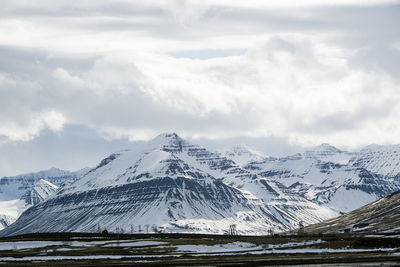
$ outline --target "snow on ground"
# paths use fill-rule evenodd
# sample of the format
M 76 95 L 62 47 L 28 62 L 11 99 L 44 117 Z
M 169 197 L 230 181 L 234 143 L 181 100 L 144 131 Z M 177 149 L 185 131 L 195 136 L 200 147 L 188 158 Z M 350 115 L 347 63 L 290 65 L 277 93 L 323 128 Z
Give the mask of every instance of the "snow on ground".
M 396 248 L 372 249 L 318 249 L 310 248 L 290 249 L 268 250 L 246 251 L 246 248 L 241 247 L 242 251 L 237 251 L 231 250 L 228 252 L 235 252 L 233 253 L 223 253 L 216 251 L 196 251 L 196 256 L 206 256 L 210 255 L 209 253 L 205 254 L 200 253 L 211 252 L 211 254 L 215 256 L 222 255 L 229 255 L 252 254 L 256 255 L 269 254 L 293 254 L 316 253 L 349 253 L 372 252 L 392 252 L 396 250 Z M 9 257 L 0 257 L 0 262 L 19 261 L 41 261 L 64 260 L 73 260 L 96 259 L 120 259 L 124 258 L 137 259 L 152 258 L 175 257 L 179 257 L 183 255 L 179 254 L 171 254 L 167 253 L 162 255 L 137 255 L 133 256 L 129 255 L 101 255 L 79 256 L 45 256 L 23 257 L 19 258 Z M 229 245 L 228 247 L 235 248 L 234 243 L 243 243 L 241 242 L 235 242 L 227 245 Z M 202 247 L 201 245 L 193 245 L 193 248 L 197 248 Z M 400 254 L 400 253 L 392 253 L 391 255 L 395 256 Z M 207 246 L 210 247 L 215 247 L 213 246 Z M 182 251 L 185 253 L 187 251 Z
M 255 244 L 244 242 L 235 242 L 226 244 L 214 245 L 181 245 L 177 246 L 177 251 L 199 253 L 219 253 L 223 252 L 226 253 L 230 252 L 249 251 L 256 251 L 265 252 L 267 249 L 271 251 L 276 251 L 273 249 L 280 248 L 287 248 L 318 244 L 324 243 L 327 241 L 317 240 L 313 240 L 309 241 L 299 242 L 294 242 L 283 244 L 270 244 L 266 247 L 262 246 L 256 246 Z
M 258 249 L 262 249 L 262 247 L 261 246 L 257 246 L 251 243 L 241 242 L 234 242 L 232 243 L 216 245 L 182 245 L 176 246 L 177 250 L 178 251 L 185 252 L 206 253 L 210 252 L 211 253 L 226 252 L 241 251 L 245 251 Z
M 135 242 L 121 242 L 109 244 L 104 245 L 103 247 L 113 247 L 117 246 L 126 247 L 139 247 L 146 246 L 163 245 L 168 244 L 167 242 L 151 241 L 139 241 Z
M 28 241 L 6 242 L 0 242 L 0 251 L 3 250 L 17 250 L 24 249 L 37 248 L 51 246 L 61 246 L 80 247 L 84 247 L 100 245 L 106 244 L 112 242 L 116 242 L 114 241 L 106 240 L 104 241 L 50 241 Z
M 4 257 L 0 257 L 0 263 L 5 263 L 15 261 L 52 261 L 59 260 L 112 259 L 121 259 L 125 258 L 129 259 L 147 261 L 146 259 L 151 260 L 155 258 L 176 257 L 180 257 L 188 253 L 192 256 L 244 255 L 283 254 L 301 254 L 312 253 L 316 254 L 323 253 L 348 253 L 381 252 L 396 254 L 397 248 L 356 249 L 339 248 L 341 249 L 306 247 L 327 242 L 320 239 L 316 240 L 310 240 L 299 242 L 292 242 L 284 244 L 278 244 L 258 245 L 248 242 L 242 242 L 238 241 L 224 244 L 208 245 L 201 244 L 195 245 L 176 245 L 172 243 L 159 241 L 142 239 L 137 241 L 127 240 L 123 241 L 117 240 L 91 241 L 28 241 L 6 242 L 0 242 L 0 250 L 9 250 L 39 248 L 45 248 L 44 252 L 48 252 L 47 246 L 63 246 L 58 248 L 50 249 L 51 252 L 71 251 L 75 250 L 84 249 L 87 247 L 98 245 L 102 247 L 110 247 L 119 246 L 128 248 L 133 246 L 137 249 L 144 247 L 163 248 L 174 248 L 175 250 L 164 253 L 160 251 L 160 254 L 142 255 L 76 255 L 50 256 L 46 255 L 21 257 L 16 258 L 8 256 Z
M 89 256 L 44 256 L 15 258 L 11 257 L 0 257 L 0 262 L 3 261 L 7 262 L 8 261 L 43 261 L 62 260 L 75 260 L 96 259 L 111 259 L 132 258 L 142 258 L 146 256 L 140 256 L 118 255 L 91 255 Z M 153 257 L 161 257 L 158 255 L 153 255 L 155 256 L 150 256 Z M 170 257 L 172 256 L 170 255 L 164 255 Z
M 59 248 L 55 250 L 58 252 L 61 251 L 73 251 L 80 250 L 80 248 Z
M 378 198 L 374 195 L 359 190 L 347 189 L 341 186 L 335 193 L 332 197 L 328 205 L 333 208 L 340 210 L 340 211 L 349 212 L 370 203 L 374 202 Z
M 397 250 L 397 248 L 387 248 L 365 249 L 336 249 L 326 248 L 322 249 L 312 248 L 295 248 L 291 249 L 288 249 L 268 250 L 249 252 L 252 254 L 292 254 L 313 253 L 350 253 L 371 252 L 384 252 L 382 251 L 388 252 Z
M 269 249 L 280 248 L 296 247 L 300 246 L 311 245 L 325 243 L 327 242 L 319 239 L 314 241 L 313 240 L 309 241 L 299 242 L 292 242 L 284 244 L 269 244 L 268 247 Z
M 19 241 L 15 242 L 0 242 L 0 251 L 3 250 L 14 250 L 27 249 L 43 247 L 50 246 L 59 246 L 63 245 L 63 242 L 57 241 Z
M 25 203 L 23 200 L 19 199 L 14 199 L 12 200 L 0 201 L 0 214 L 1 214 L 15 218 L 18 218 L 25 208 Z

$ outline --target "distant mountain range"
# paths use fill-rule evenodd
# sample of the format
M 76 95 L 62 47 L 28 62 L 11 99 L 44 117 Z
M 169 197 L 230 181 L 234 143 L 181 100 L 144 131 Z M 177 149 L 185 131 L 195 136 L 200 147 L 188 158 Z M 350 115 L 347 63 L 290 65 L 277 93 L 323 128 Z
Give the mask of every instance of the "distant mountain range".
M 22 212 L 31 206 L 37 204 L 56 192 L 59 186 L 63 185 L 67 182 L 72 182 L 80 177 L 90 169 L 86 168 L 75 172 L 66 171 L 55 168 L 51 168 L 51 169 L 34 173 L 29 173 L 11 177 L 4 177 L 0 178 L 0 215 L 7 219 L 2 220 L 3 223 L 0 223 L 0 230 L 15 221 Z
M 284 184 L 292 190 L 313 201 L 320 204 L 325 205 L 341 213 L 348 212 L 378 199 L 384 196 L 400 189 L 400 170 L 399 166 L 400 160 L 400 146 L 370 146 L 356 153 L 345 152 L 327 144 L 323 144 L 311 150 L 291 156 L 280 158 L 266 158 L 262 160 L 255 161 L 251 160 L 243 168 L 262 176 L 269 177 Z
M 188 142 L 174 133 L 166 133 L 133 149 L 116 152 L 100 162 L 97 167 L 77 173 L 67 173 L 63 176 L 31 178 L 28 183 L 22 178 L 0 178 L 0 202 L 2 194 L 29 200 L 31 207 L 22 214 L 16 222 L 0 232 L 1 236 L 31 232 L 62 231 L 95 231 L 99 229 L 137 231 L 152 228 L 172 232 L 194 232 L 223 233 L 234 223 L 241 234 L 265 234 L 271 231 L 283 231 L 295 228 L 302 222 L 306 224 L 316 223 L 353 210 L 400 189 L 399 160 L 400 146 L 369 146 L 359 152 L 346 152 L 325 144 L 295 155 L 279 158 L 268 156 L 244 145 L 212 152 L 203 147 Z M 49 192 L 48 196 L 40 197 L 42 192 Z M 60 187 L 57 191 L 50 183 Z

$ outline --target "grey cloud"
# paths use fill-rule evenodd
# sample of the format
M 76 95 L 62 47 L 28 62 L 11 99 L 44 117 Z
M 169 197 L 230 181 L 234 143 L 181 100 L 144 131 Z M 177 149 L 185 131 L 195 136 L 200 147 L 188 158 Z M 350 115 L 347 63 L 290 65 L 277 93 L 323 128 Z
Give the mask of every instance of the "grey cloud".
M 95 127 L 99 129 L 116 128 L 123 130 L 142 129 L 154 129 L 158 131 L 181 129 L 186 133 L 207 132 L 221 132 L 227 130 L 238 131 L 256 127 L 258 123 L 256 118 L 252 118 L 246 110 L 241 109 L 228 114 L 215 111 L 203 116 L 184 111 L 186 107 L 173 107 L 165 102 L 154 99 L 141 88 L 144 79 L 146 79 L 134 65 L 104 65 L 102 70 L 93 74 L 97 79 L 96 83 L 105 88 L 89 88 L 93 82 L 88 82 L 88 86 L 78 87 L 73 84 L 64 83 L 54 78 L 52 74 L 56 68 L 63 67 L 67 71 L 80 69 L 80 77 L 88 80 L 87 73 L 95 69 L 101 59 L 94 60 L 90 59 L 77 61 L 75 66 L 66 59 L 65 63 L 60 56 L 55 60 L 49 59 L 44 52 L 34 53 L 30 51 L 6 48 L 2 47 L 0 53 L 9 54 L 9 60 L 15 58 L 17 62 L 14 66 L 3 67 L 3 73 L 12 74 L 15 79 L 13 86 L 5 85 L 0 85 L 0 91 L 3 96 L 0 100 L 2 108 L 0 118 L 7 121 L 18 121 L 20 125 L 26 125 L 34 118 L 35 114 L 44 110 L 53 109 L 62 113 L 70 122 Z M 23 75 L 23 80 L 34 82 L 39 87 L 34 90 L 25 87 L 21 80 Z M 129 77 L 118 75 L 126 71 Z M 119 86 L 126 87 L 126 90 L 119 90 Z M 111 85 L 106 83 L 111 81 Z
M 280 31 L 285 32 L 298 30 L 303 31 L 307 31 L 321 29 L 326 29 L 332 27 L 329 23 L 326 23 L 319 18 L 314 17 L 308 8 L 298 8 L 297 13 L 291 8 L 286 9 L 282 8 L 278 9 L 262 8 L 237 8 L 222 6 L 210 7 L 204 15 L 204 18 L 210 22 L 223 25 L 225 30 L 233 29 L 238 30 L 247 29 L 243 32 L 242 30 L 240 33 L 245 34 L 257 32 L 266 32 L 264 33 Z M 306 16 L 297 14 L 303 14 L 307 11 Z
M 0 177 L 9 176 L 57 167 L 62 169 L 75 170 L 88 166 L 94 167 L 104 158 L 110 154 L 123 149 L 134 149 L 143 142 L 141 141 L 130 141 L 125 138 L 105 140 L 101 132 L 95 129 L 81 125 L 67 125 L 63 131 L 56 133 L 49 131 L 43 131 L 41 135 L 31 141 L 25 142 L 12 142 L 0 143 Z M 254 147 L 267 154 L 273 156 L 283 156 L 293 154 L 301 151 L 305 148 L 291 144 L 288 138 L 280 137 L 266 137 L 262 138 L 242 137 L 235 138 L 213 139 L 200 138 L 200 139 L 187 138 L 190 142 L 204 146 L 212 151 L 227 146 L 231 146 L 244 143 Z M 180 136 L 181 132 L 177 131 Z
M 400 4 L 387 4 L 385 5 L 361 6 L 332 6 L 301 8 L 296 11 L 292 9 L 261 9 L 217 7 L 210 8 L 205 15 L 208 20 L 225 27 L 226 32 L 232 29 L 238 30 L 245 28 L 244 34 L 249 34 L 247 30 L 261 32 L 302 32 L 315 34 L 333 32 L 337 36 L 326 40 L 336 45 L 358 51 L 349 61 L 355 67 L 372 70 L 371 66 L 376 67 L 392 75 L 392 77 L 398 79 L 400 67 L 400 50 L 392 48 L 392 44 L 400 41 Z M 281 48 L 291 49 L 285 43 L 280 43 Z
M 349 58 L 349 63 L 354 67 L 371 71 L 380 71 L 388 74 L 395 79 L 399 79 L 400 61 L 400 51 L 392 47 L 392 44 L 400 41 L 400 4 L 393 4 L 391 5 L 384 5 L 364 7 L 344 7 L 322 8 L 316 10 L 315 16 L 331 25 L 336 29 L 342 31 L 342 34 L 330 41 L 336 44 L 356 51 L 355 55 Z
M 379 45 L 372 45 L 366 48 L 362 48 L 355 53 L 349 60 L 351 66 L 356 68 L 361 69 L 367 70 L 371 72 L 379 72 L 383 74 L 388 74 L 395 79 L 400 80 L 400 50 L 397 49 L 388 44 L 381 44 Z
M 122 133 L 152 129 L 153 132 L 176 131 L 184 135 L 240 135 L 258 131 L 274 133 L 274 125 L 268 125 L 276 117 L 282 120 L 282 124 L 292 124 L 292 134 L 312 133 L 328 135 L 339 131 L 361 129 L 364 123 L 381 121 L 393 114 L 397 106 L 397 96 L 393 96 L 393 102 L 369 104 L 377 99 L 372 94 L 359 102 L 365 106 L 355 111 L 338 109 L 330 115 L 311 114 L 311 122 L 305 123 L 298 117 L 299 123 L 292 123 L 297 114 L 307 115 L 307 107 L 295 107 L 290 99 L 296 87 L 290 90 L 284 86 L 298 81 L 306 97 L 313 90 L 306 86 L 319 84 L 297 79 L 302 73 L 307 74 L 314 69 L 321 70 L 316 75 L 321 81 L 333 84 L 347 75 L 346 71 L 357 69 L 378 77 L 389 75 L 394 79 L 400 78 L 400 51 L 393 48 L 392 44 L 400 39 L 400 5 L 350 6 L 329 6 L 273 9 L 263 8 L 245 8 L 209 5 L 200 10 L 189 5 L 188 10 L 178 8 L 180 4 L 160 6 L 143 3 L 122 1 L 111 3 L 107 1 L 45 1 L 33 2 L 29 1 L 3 1 L 0 13 L 0 20 L 9 23 L 15 20 L 33 24 L 44 33 L 48 30 L 61 33 L 67 30 L 71 36 L 65 39 L 74 43 L 74 51 L 55 42 L 50 42 L 53 52 L 43 43 L 19 43 L 19 39 L 11 40 L 21 46 L 0 46 L 0 75 L 7 80 L 0 84 L 0 123 L 12 122 L 24 127 L 37 118 L 40 112 L 55 110 L 66 116 L 67 124 L 64 131 L 55 133 L 42 129 L 42 135 L 30 142 L 38 142 L 35 151 L 41 147 L 48 148 L 54 144 L 45 141 L 72 131 L 84 135 L 87 127 L 92 130 L 88 132 L 101 139 L 104 131 L 115 129 Z M 106 34 L 116 32 L 131 41 L 139 36 L 154 42 L 167 43 L 170 56 L 175 60 L 208 59 L 235 55 L 244 58 L 241 62 L 208 65 L 199 76 L 191 69 L 186 82 L 189 88 L 180 90 L 174 97 L 180 100 L 175 102 L 152 94 L 153 78 L 145 75 L 139 65 L 124 59 L 117 62 L 107 61 L 120 46 L 103 48 L 109 52 L 81 52 L 77 36 L 88 35 L 88 40 L 101 34 L 103 42 L 119 43 Z M 344 70 L 336 67 L 326 68 L 320 64 L 322 60 L 313 52 L 312 38 L 339 49 L 345 49 L 351 56 L 344 59 L 350 66 Z M 192 90 L 191 85 L 197 85 L 198 79 L 212 87 L 214 82 L 223 88 L 221 95 L 225 93 L 228 108 L 224 111 L 215 104 L 206 112 L 205 100 L 196 99 L 196 94 L 184 94 Z M 282 135 L 265 139 L 265 147 L 284 147 L 291 151 L 288 139 Z M 269 41 L 249 47 L 241 47 L 233 42 L 250 37 L 264 38 Z M 291 65 L 273 61 L 277 51 L 288 53 Z M 307 34 L 308 41 L 293 42 L 285 38 L 285 34 Z M 264 105 L 250 98 L 257 98 L 257 93 L 264 94 L 271 93 L 272 101 Z M 282 75 L 284 82 L 278 79 L 275 84 L 267 79 L 269 70 L 276 76 Z M 287 98 L 280 103 L 272 92 L 286 91 Z M 370 90 L 382 90 L 380 86 L 367 85 L 359 92 L 364 93 Z M 223 40 L 228 48 L 215 47 L 211 39 Z M 254 89 L 255 97 L 235 92 L 249 88 Z M 169 94 L 164 98 L 171 98 L 174 91 L 167 88 Z M 0 142 L 9 142 L 7 138 L 0 136 Z M 279 134 L 288 134 L 286 129 L 280 129 Z M 159 56 L 160 51 L 154 51 L 153 58 Z M 334 90 L 329 85 L 321 90 Z M 136 42 L 129 43 L 134 51 Z M 70 130 L 73 124 L 80 130 Z M 65 142 L 75 142 L 75 137 Z M 168 63 L 163 62 L 167 72 Z M 200 64 L 198 60 L 190 65 Z M 280 67 L 280 72 L 272 72 Z M 271 34 L 279 37 L 270 38 Z M 309 101 L 305 98 L 298 101 Z
M 170 55 L 176 58 L 181 58 L 200 59 L 206 59 L 222 57 L 233 56 L 244 55 L 246 51 L 247 50 L 241 49 L 207 49 L 205 50 L 182 50 L 174 52 L 171 52 Z
M 387 117 L 390 116 L 397 106 L 398 100 L 396 96 L 394 99 L 388 100 L 381 104 L 373 103 L 367 103 L 356 111 L 348 112 L 341 111 L 330 115 L 317 116 L 310 122 L 302 123 L 299 117 L 298 123 L 293 126 L 293 131 L 316 134 L 328 134 L 334 132 L 355 130 L 363 126 L 364 123 L 372 121 L 378 121 Z
M 39 18 L 51 17 L 58 18 L 62 18 L 71 17 L 75 18 L 79 17 L 104 16 L 128 17 L 135 16 L 145 17 L 150 16 L 159 16 L 164 14 L 164 10 L 157 6 L 135 2 L 114 1 L 112 2 L 99 0 L 74 2 L 61 0 L 56 3 L 54 1 L 44 0 L 38 0 L 35 4 L 29 3 L 31 1 L 23 2 L 24 1 L 17 2 L 10 0 L 4 0 L 1 4 L 5 7 L 0 12 L 4 17 Z
M 94 129 L 85 126 L 77 125 L 67 125 L 63 131 L 56 133 L 46 130 L 42 132 L 40 136 L 30 141 L 24 142 L 19 141 L 0 143 L 0 177 L 14 175 L 57 167 L 62 169 L 75 170 L 88 166 L 94 167 L 104 158 L 116 151 L 130 148 L 134 149 L 137 144 L 142 143 L 139 141 L 135 142 L 131 142 L 123 138 L 111 140 L 105 140 L 100 132 Z
M 30 49 L 2 46 L 0 46 L 0 56 L 2 59 L 2 64 L 0 64 L 0 75 L 5 76 L 5 82 L 0 83 L 0 104 L 2 108 L 0 115 L 1 120 L 10 122 L 13 121 L 20 125 L 28 125 L 31 120 L 35 118 L 39 112 L 49 109 L 57 108 L 53 97 L 62 97 L 62 95 L 57 95 L 57 84 L 54 84 L 51 74 L 56 66 L 67 68 L 73 73 L 79 73 L 83 70 L 90 68 L 93 63 L 93 59 L 89 59 L 53 58 L 45 52 L 37 49 Z
M 398 15 L 400 11 L 400 4 L 387 4 L 389 5 L 366 6 L 350 6 L 323 8 L 315 9 L 314 16 L 320 20 L 324 21 L 336 29 L 344 30 L 345 34 L 336 41 L 357 47 L 362 46 L 368 46 L 372 44 L 382 43 L 386 43 L 398 40 L 400 31 L 398 25 L 400 25 L 400 19 Z
M 184 4 L 168 5 L 160 6 L 135 2 L 115 2 L 111 4 L 107 1 L 86 1 L 77 3 L 69 1 L 61 1 L 56 5 L 51 1 L 41 1 L 42 5 L 32 5 L 28 8 L 22 5 L 15 4 L 14 1 L 6 1 L 5 5 L 10 7 L 3 9 L 2 18 L 16 18 L 37 21 L 50 25 L 58 25 L 60 29 L 69 28 L 90 30 L 94 32 L 121 31 L 133 34 L 140 32 L 155 38 L 182 40 L 216 37 L 223 35 L 238 34 L 245 36 L 252 34 L 297 32 L 315 34 L 331 32 L 340 32 L 339 38 L 331 41 L 354 48 L 395 41 L 399 41 L 399 27 L 395 25 L 400 25 L 399 16 L 400 5 L 396 4 L 365 6 L 329 6 L 293 8 L 245 8 L 211 5 L 205 6 L 203 10 L 199 10 L 197 16 L 190 16 L 184 8 L 180 11 L 175 8 L 184 6 Z M 196 10 L 195 5 L 192 9 Z
M 74 73 L 80 73 L 88 70 L 93 67 L 94 62 L 99 57 L 95 56 L 87 56 L 82 57 L 64 54 L 57 55 L 51 52 L 36 48 L 28 48 L 21 46 L 21 47 L 0 45 L 0 59 L 1 57 L 0 71 L 12 75 L 12 74 L 22 78 L 26 77 L 32 80 L 37 76 L 34 75 L 41 73 L 45 73 L 55 68 L 60 67 L 65 68 Z M 43 77 L 43 75 L 39 75 L 39 77 Z
M 236 146 L 240 144 L 245 144 L 258 150 L 265 153 L 267 155 L 275 157 L 282 157 L 293 154 L 301 152 L 306 148 L 291 143 L 289 138 L 285 137 L 273 136 L 268 137 L 236 137 L 228 138 L 210 139 L 204 138 L 194 139 L 190 139 L 192 142 L 203 146 L 211 150 L 217 150 L 225 147 L 229 147 Z

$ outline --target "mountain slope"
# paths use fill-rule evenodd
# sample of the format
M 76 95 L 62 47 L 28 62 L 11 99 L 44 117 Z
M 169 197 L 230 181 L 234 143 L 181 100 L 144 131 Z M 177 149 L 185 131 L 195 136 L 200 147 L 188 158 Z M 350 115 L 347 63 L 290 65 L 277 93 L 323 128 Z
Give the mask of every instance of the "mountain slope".
M 16 218 L 27 208 L 25 200 L 22 200 L 23 196 L 29 193 L 35 185 L 37 183 L 42 179 L 56 186 L 60 186 L 69 181 L 73 181 L 80 177 L 90 169 L 87 168 L 74 172 L 62 170 L 55 168 L 51 168 L 51 169 L 34 173 L 23 174 L 11 177 L 4 177 L 0 178 L 0 214 Z M 41 185 L 45 187 L 45 183 L 40 183 Z M 32 205 L 31 204 L 28 200 L 28 205 Z
M 240 145 L 232 147 L 226 147 L 217 151 L 221 156 L 230 159 L 236 163 L 241 166 L 244 166 L 251 162 L 258 161 L 263 159 L 267 157 L 265 154 L 250 147 L 244 144 L 240 144 Z
M 13 223 L 13 222 L 17 219 L 9 216 L 4 215 L 0 215 L 0 230 L 1 230 L 7 227 Z
M 303 153 L 302 154 L 305 158 L 309 158 L 322 161 L 343 164 L 347 164 L 350 159 L 354 157 L 356 153 L 344 151 L 337 148 L 329 144 L 325 143 L 307 150 Z
M 359 164 L 362 160 L 361 154 L 345 152 L 335 148 L 326 143 L 311 150 L 288 157 L 274 159 L 266 158 L 260 161 L 251 162 L 244 167 L 250 171 L 259 175 L 269 177 L 284 184 L 313 202 L 328 206 L 333 209 L 343 213 L 353 210 L 400 189 L 400 179 L 386 175 L 375 173 L 370 170 L 366 169 L 364 165 Z
M 316 224 L 305 227 L 304 231 L 311 233 L 328 233 L 351 232 L 392 232 L 400 230 L 400 192 L 396 192 L 379 200 L 362 207 L 339 217 Z
M 384 176 L 385 177 L 397 177 L 400 181 L 400 145 L 369 145 L 363 149 L 351 160 L 351 164 L 358 167 L 361 167 L 367 170 Z
M 48 170 L 14 176 L 12 177 L 4 177 L 0 178 L 0 201 L 2 201 L 20 198 L 26 191 L 30 189 L 41 179 L 48 181 L 53 184 L 59 186 L 63 185 L 66 181 L 71 180 L 75 180 L 89 170 L 85 168 L 85 169 L 74 172 L 67 171 L 56 168 L 52 168 Z
M 35 205 L 43 201 L 56 192 L 59 187 L 43 179 L 40 179 L 34 186 L 23 195 L 21 199 L 25 201 L 26 205 Z
M 319 206 L 292 192 L 283 185 L 276 182 L 253 174 L 242 168 L 233 161 L 195 145 L 190 144 L 175 134 L 163 134 L 133 150 L 120 151 L 111 155 L 80 179 L 64 186 L 53 197 L 29 209 L 12 225 L 0 233 L 6 235 L 38 231 L 92 231 L 100 227 L 112 230 L 117 227 L 126 231 L 134 227 L 143 229 L 150 224 L 167 231 L 204 232 L 222 233 L 228 229 L 230 224 L 236 224 L 239 233 L 248 234 L 267 233 L 270 228 L 280 231 L 296 227 L 299 221 L 317 222 L 335 215 L 330 209 Z
M 1 232 L 2 235 L 10 233 L 14 234 L 33 231 L 92 231 L 99 226 L 111 230 L 118 227 L 129 230 L 132 225 L 140 225 L 143 230 L 146 224 L 153 224 L 171 231 L 198 231 L 221 232 L 227 229 L 231 223 L 236 222 L 240 225 L 243 220 L 243 228 L 247 224 L 250 231 L 261 231 L 269 226 L 283 228 L 269 211 L 247 199 L 240 191 L 225 184 L 211 175 L 188 164 L 176 156 L 183 144 L 175 136 L 165 135 L 157 138 L 149 143 L 144 147 L 134 151 L 122 151 L 114 154 L 104 160 L 94 169 L 82 178 L 60 190 L 56 196 L 29 209 L 21 216 L 17 222 Z M 207 221 L 211 222 L 212 228 Z

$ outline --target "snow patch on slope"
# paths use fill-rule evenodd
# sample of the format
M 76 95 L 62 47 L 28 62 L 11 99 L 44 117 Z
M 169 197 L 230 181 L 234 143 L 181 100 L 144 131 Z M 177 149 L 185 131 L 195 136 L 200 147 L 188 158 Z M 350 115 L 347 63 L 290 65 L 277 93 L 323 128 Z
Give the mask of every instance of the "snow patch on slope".
M 400 145 L 369 145 L 360 151 L 350 162 L 355 166 L 364 168 L 372 172 L 383 175 L 383 176 L 392 177 L 398 176 L 400 172 Z
M 35 205 L 43 201 L 52 195 L 57 191 L 59 187 L 43 179 L 40 179 L 33 187 L 24 194 L 21 199 L 25 200 L 25 202 L 27 206 L 31 205 Z
M 17 218 L 5 215 L 0 215 L 0 230 L 1 230 L 12 224 L 16 219 Z
M 268 157 L 266 154 L 244 144 L 240 144 L 240 145 L 232 147 L 226 147 L 218 150 L 217 152 L 222 156 L 232 160 L 236 163 L 241 166 L 244 166 L 250 162 L 257 161 L 259 161 L 263 159 Z

